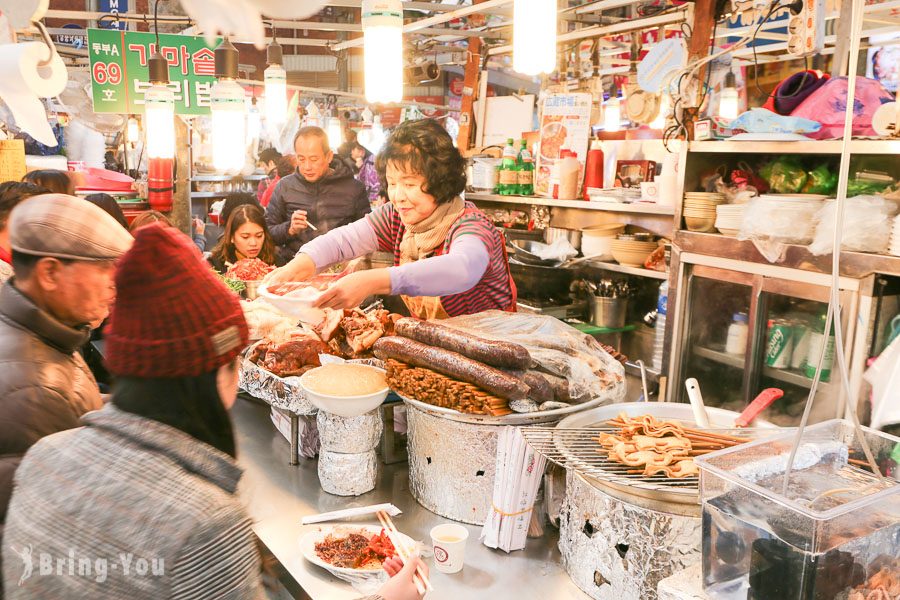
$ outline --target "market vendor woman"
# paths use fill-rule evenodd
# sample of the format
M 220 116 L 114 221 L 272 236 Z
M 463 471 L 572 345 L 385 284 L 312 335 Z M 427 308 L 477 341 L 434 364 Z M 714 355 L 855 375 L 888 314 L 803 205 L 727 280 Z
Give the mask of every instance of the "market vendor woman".
M 465 187 L 465 161 L 444 129 L 432 119 L 404 122 L 392 132 L 377 159 L 376 166 L 390 202 L 360 220 L 332 231 L 304 245 L 292 261 L 268 277 L 273 282 L 301 281 L 332 265 L 377 251 L 390 252 L 394 255 L 394 267 L 358 272 L 345 276 L 325 292 L 320 300 L 320 307 L 347 308 L 358 306 L 370 294 L 400 295 L 413 316 L 430 319 L 476 313 L 490 309 L 515 310 L 516 290 L 509 270 L 503 236 L 473 204 L 459 198 Z

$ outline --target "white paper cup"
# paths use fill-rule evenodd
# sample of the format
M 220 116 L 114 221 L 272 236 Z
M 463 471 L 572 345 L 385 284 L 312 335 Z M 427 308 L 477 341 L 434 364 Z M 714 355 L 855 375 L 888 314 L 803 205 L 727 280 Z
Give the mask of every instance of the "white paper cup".
M 658 184 L 655 180 L 650 182 L 640 182 L 641 198 L 644 201 L 653 202 L 657 202 L 659 197 L 659 189 Z
M 459 572 L 463 569 L 466 543 L 469 533 L 464 526 L 453 524 L 443 524 L 433 528 L 430 533 L 433 546 L 435 566 L 439 572 L 450 574 Z

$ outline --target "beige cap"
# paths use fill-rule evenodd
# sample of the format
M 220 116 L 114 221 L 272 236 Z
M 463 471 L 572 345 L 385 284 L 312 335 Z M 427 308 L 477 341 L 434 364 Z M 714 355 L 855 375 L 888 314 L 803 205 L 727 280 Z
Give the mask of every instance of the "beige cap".
M 10 244 L 13 250 L 27 254 L 77 260 L 116 260 L 130 248 L 134 238 L 114 218 L 97 206 L 83 199 L 63 194 L 44 194 L 27 199 L 15 207 L 9 219 L 9 230 Z

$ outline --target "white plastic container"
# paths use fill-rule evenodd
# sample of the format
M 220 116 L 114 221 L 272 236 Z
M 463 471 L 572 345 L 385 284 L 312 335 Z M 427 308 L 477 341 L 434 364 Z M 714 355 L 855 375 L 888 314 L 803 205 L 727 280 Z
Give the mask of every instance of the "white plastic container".
M 563 151 L 564 157 L 559 164 L 559 187 L 558 200 L 578 200 L 579 177 L 581 165 L 573 151 Z
M 745 355 L 749 329 L 748 322 L 748 316 L 743 313 L 735 313 L 733 316 L 733 321 L 728 328 L 725 346 L 725 352 L 732 355 L 741 356 Z

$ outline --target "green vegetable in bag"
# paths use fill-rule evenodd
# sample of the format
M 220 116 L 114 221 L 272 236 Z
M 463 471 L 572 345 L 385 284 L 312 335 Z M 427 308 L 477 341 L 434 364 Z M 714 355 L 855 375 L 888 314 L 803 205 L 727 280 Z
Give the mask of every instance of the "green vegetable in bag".
M 803 168 L 796 160 L 788 158 L 783 158 L 774 161 L 763 167 L 759 172 L 767 182 L 774 193 L 797 193 L 802 189 L 807 182 L 808 177 L 806 172 Z
M 803 190 L 804 193 L 816 194 L 831 195 L 835 192 L 837 186 L 838 180 L 837 174 L 831 171 L 827 165 L 821 165 L 808 173 L 808 178 Z

